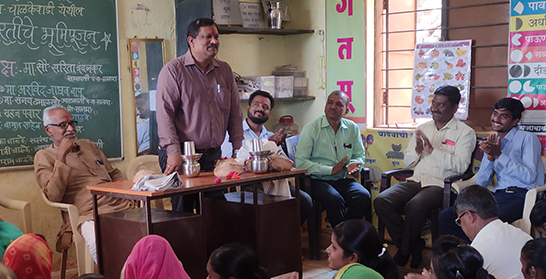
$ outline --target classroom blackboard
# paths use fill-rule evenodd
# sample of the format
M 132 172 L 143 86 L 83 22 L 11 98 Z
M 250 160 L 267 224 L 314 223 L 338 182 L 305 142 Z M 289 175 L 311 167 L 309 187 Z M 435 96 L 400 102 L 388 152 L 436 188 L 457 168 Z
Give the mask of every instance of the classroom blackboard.
M 181 56 L 185 54 L 188 50 L 187 39 L 187 26 L 193 21 L 199 18 L 212 18 L 212 4 L 210 0 L 175 0 L 176 18 L 176 25 L 177 47 L 177 56 Z
M 86 138 L 96 143 L 109 158 L 122 158 L 122 150 L 117 26 L 115 0 L 33 0 L 29 1 L 3 0 L 0 4 L 0 168 L 19 166 L 32 165 L 34 154 L 39 150 L 48 147 L 52 142 L 43 129 L 42 112 L 44 108 L 56 104 L 64 106 L 78 122 L 77 129 L 79 138 Z

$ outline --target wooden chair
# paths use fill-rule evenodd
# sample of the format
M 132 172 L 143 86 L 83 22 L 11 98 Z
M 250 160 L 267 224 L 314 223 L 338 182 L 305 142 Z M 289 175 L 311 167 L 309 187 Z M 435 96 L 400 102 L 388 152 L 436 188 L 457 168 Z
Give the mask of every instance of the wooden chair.
M 53 207 L 59 208 L 60 210 L 68 213 L 71 227 L 73 235 L 73 243 L 75 244 L 76 254 L 78 269 L 78 275 L 80 276 L 87 273 L 94 273 L 95 264 L 85 242 L 84 238 L 78 230 L 79 215 L 79 211 L 75 205 L 63 203 L 53 202 L 49 201 L 45 194 L 42 191 L 42 196 L 45 203 Z M 61 269 L 61 279 L 64 279 L 66 275 L 66 271 L 67 253 L 68 249 L 62 250 Z
M 323 210 L 320 202 L 314 199 L 313 200 L 313 206 L 310 214 L 307 219 L 308 231 L 309 245 L 311 260 L 320 260 L 321 241 L 322 223 L 322 214 Z M 360 181 L 363 186 L 371 193 L 372 182 L 370 178 L 369 168 L 362 168 L 360 175 Z M 310 177 L 311 176 L 307 175 L 304 183 L 301 184 L 305 192 L 309 193 L 313 198 L 312 192 L 312 188 L 310 184 Z M 365 217 L 366 220 L 371 222 L 372 211 L 371 202 L 369 207 L 368 213 Z

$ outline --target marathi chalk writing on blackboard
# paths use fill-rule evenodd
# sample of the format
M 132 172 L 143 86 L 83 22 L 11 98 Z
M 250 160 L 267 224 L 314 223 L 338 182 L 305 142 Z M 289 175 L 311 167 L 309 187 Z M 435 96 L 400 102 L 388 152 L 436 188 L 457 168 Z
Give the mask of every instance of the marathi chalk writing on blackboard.
M 19 0 L 4 0 L 0 5 L 0 167 L 26 165 L 32 165 L 34 153 L 49 146 L 52 142 L 43 129 L 42 111 L 46 107 L 53 105 L 62 105 L 70 112 L 78 123 L 77 130 L 79 137 L 91 139 L 101 148 L 108 157 L 121 157 L 121 145 L 118 50 L 115 0 L 96 0 L 92 1 L 78 0 L 39 0 L 23 2 Z

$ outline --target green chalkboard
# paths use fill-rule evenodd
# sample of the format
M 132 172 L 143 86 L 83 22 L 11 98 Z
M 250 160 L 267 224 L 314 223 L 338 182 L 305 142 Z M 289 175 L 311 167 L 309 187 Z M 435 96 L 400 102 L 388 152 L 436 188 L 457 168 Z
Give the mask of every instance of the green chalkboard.
M 51 141 L 43 129 L 42 112 L 45 107 L 56 104 L 64 106 L 78 122 L 77 130 L 79 138 L 86 138 L 96 143 L 109 158 L 122 158 L 122 150 L 117 25 L 115 0 L 32 0 L 28 1 L 4 0 L 0 2 L 0 168 L 5 169 L 6 167 L 32 165 L 34 155 L 37 151 L 50 145 Z

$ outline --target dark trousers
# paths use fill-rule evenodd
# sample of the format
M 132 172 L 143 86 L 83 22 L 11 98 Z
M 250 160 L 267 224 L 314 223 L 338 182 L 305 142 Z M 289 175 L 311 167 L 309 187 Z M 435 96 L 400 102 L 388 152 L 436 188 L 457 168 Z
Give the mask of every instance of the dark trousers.
M 330 224 L 334 227 L 338 224 L 346 220 L 353 219 L 362 219 L 370 209 L 371 199 L 370 193 L 360 184 L 353 179 L 327 180 L 311 179 L 312 194 L 314 199 L 319 200 L 326 211 Z M 347 213 L 344 212 L 347 207 Z
M 509 187 L 509 188 L 497 191 L 493 193 L 498 205 L 499 211 L 499 219 L 504 222 L 511 223 L 514 221 L 522 218 L 523 210 L 525 201 L 526 189 L 514 187 Z M 466 236 L 461 227 L 455 224 L 455 220 L 458 216 L 454 208 L 450 207 L 440 212 L 438 218 L 441 234 L 453 235 L 462 239 L 470 243 L 470 239 Z
M 300 212 L 300 222 L 301 226 L 306 221 L 307 217 L 311 212 L 312 208 L 312 200 L 309 194 L 304 191 L 301 188 L 299 192 Z M 295 197 L 295 186 L 290 186 L 290 192 L 292 197 Z
M 172 211 L 187 212 L 193 213 L 195 207 L 198 214 L 200 213 L 199 198 L 199 194 L 191 194 L 189 195 L 177 196 L 171 197 Z M 210 153 L 204 153 L 199 161 L 201 167 L 201 171 L 213 171 L 216 162 L 221 156 L 221 151 L 219 148 L 216 152 Z M 164 172 L 166 168 L 167 162 L 168 157 L 165 150 L 161 149 L 158 152 L 159 162 L 162 172 Z M 219 197 L 223 195 L 223 191 L 219 190 L 215 191 L 206 192 L 205 195 L 207 197 Z M 183 172 L 182 165 L 179 170 L 181 174 Z M 181 150 L 183 150 L 183 144 L 181 144 Z
M 422 187 L 420 183 L 409 181 L 408 182 L 396 184 L 382 192 L 375 198 L 374 203 L 375 211 L 380 219 L 385 225 L 393 241 L 398 248 L 401 255 L 410 255 L 412 248 L 421 237 L 421 231 L 426 221 L 428 212 L 432 209 L 442 206 L 443 187 L 433 186 Z M 405 220 L 399 211 L 403 207 L 405 207 Z

